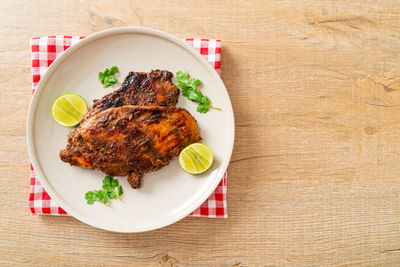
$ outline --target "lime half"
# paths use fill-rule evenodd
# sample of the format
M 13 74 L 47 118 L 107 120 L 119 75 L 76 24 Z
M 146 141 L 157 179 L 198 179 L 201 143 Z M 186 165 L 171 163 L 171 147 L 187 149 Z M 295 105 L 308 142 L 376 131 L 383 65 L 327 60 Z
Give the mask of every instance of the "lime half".
M 179 163 L 182 169 L 188 173 L 193 174 L 199 174 L 203 173 L 208 170 L 211 166 L 213 162 L 214 156 L 213 158 L 213 153 L 209 147 L 201 143 L 193 143 L 182 150 L 179 155 Z
M 72 93 L 68 93 L 61 96 L 54 101 L 52 108 L 52 115 L 55 121 L 59 124 L 63 126 L 70 127 L 78 125 L 83 116 L 86 112 L 88 108 L 85 100 L 81 96 Z

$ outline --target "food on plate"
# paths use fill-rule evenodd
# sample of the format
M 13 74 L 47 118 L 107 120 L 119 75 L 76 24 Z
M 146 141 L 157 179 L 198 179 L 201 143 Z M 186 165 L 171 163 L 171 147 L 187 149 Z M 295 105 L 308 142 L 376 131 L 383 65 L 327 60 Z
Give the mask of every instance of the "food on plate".
M 52 106 L 52 115 L 55 121 L 59 124 L 63 126 L 69 127 L 76 126 L 80 122 L 84 115 L 87 110 L 87 105 L 84 99 L 80 96 L 72 93 L 68 93 L 61 96 L 55 100 Z
M 128 105 L 116 108 L 109 108 L 87 119 L 69 133 L 67 147 L 60 152 L 60 158 L 67 163 L 89 169 L 99 169 L 108 175 L 119 176 L 128 175 L 128 181 L 133 188 L 138 188 L 141 184 L 141 178 L 144 173 L 157 170 L 164 166 L 185 147 L 201 140 L 197 123 L 191 114 L 184 109 L 175 107 L 141 106 Z
M 98 78 L 103 85 L 103 87 L 107 87 L 116 83 L 117 81 L 117 80 L 114 76 L 114 74 L 118 73 L 119 71 L 118 67 L 114 66 L 109 69 L 107 67 L 106 70 L 103 72 L 99 72 Z
M 94 100 L 93 107 L 84 116 L 81 123 L 91 117 L 111 107 L 119 107 L 127 105 L 152 106 L 175 106 L 179 95 L 179 89 L 172 83 L 171 79 L 174 75 L 170 72 L 165 70 L 153 70 L 150 72 L 130 72 L 119 89 L 105 96 L 98 100 Z
M 201 143 L 193 143 L 182 150 L 179 155 L 179 163 L 182 169 L 188 173 L 193 174 L 199 174 L 203 173 L 208 170 L 211 166 L 214 158 L 212 150 L 207 146 Z
M 193 102 L 196 102 L 200 104 L 197 107 L 197 111 L 201 113 L 207 113 L 210 107 L 215 109 L 222 110 L 218 107 L 214 107 L 210 102 L 210 99 L 206 96 L 203 95 L 201 91 L 196 88 L 202 83 L 199 79 L 190 77 L 187 71 L 178 71 L 176 74 L 176 78 L 178 83 L 178 87 L 182 90 L 183 95 Z
M 201 139 L 196 121 L 189 112 L 184 109 L 175 107 L 179 94 L 179 90 L 172 82 L 173 73 L 165 70 L 153 70 L 149 72 L 130 72 L 119 89 L 99 99 L 94 101 L 93 107 L 83 115 L 78 128 L 74 129 L 69 133 L 67 146 L 60 153 L 60 159 L 72 165 L 90 169 L 99 169 L 108 175 L 119 176 L 128 175 L 128 181 L 133 188 L 139 188 L 141 184 L 141 178 L 144 173 L 157 170 L 168 164 L 173 157 L 179 154 L 179 163 L 186 172 L 193 174 L 202 173 L 209 169 L 213 161 L 212 151 L 205 145 L 198 143 Z M 177 73 L 178 86 L 186 97 L 191 100 L 200 103 L 197 110 L 202 113 L 208 112 L 209 107 L 217 108 L 210 104 L 210 100 L 197 89 L 201 82 L 195 78 L 191 78 L 185 70 Z M 106 204 L 109 197 L 107 191 L 95 190 L 88 192 L 85 197 L 90 205 L 97 200 Z M 114 73 L 119 71 L 115 66 L 98 75 L 104 85 L 114 81 Z M 114 193 L 108 193 L 114 197 Z
M 95 201 L 97 201 L 109 206 L 108 199 L 115 199 L 117 196 L 120 201 L 122 201 L 120 197 L 123 193 L 122 187 L 123 186 L 119 185 L 119 181 L 110 176 L 106 176 L 102 181 L 103 185 L 102 184 L 102 189 L 89 191 L 85 194 L 85 199 L 87 200 L 87 204 L 94 204 Z

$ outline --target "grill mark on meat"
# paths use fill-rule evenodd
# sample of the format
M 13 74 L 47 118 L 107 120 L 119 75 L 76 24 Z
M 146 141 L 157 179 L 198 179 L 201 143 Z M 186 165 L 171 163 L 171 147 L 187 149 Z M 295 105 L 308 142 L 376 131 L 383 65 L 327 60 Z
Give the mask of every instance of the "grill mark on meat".
M 116 101 L 105 102 L 104 107 L 104 109 L 107 109 L 113 107 L 119 107 L 123 105 L 123 101 L 122 103 L 121 99 L 116 99 Z

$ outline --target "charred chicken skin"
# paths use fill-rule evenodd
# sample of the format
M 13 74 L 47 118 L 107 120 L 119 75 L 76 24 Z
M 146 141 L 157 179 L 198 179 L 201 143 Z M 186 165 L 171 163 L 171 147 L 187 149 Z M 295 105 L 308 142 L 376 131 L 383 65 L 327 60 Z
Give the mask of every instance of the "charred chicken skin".
M 157 170 L 164 166 L 185 147 L 190 144 L 201 140 L 197 123 L 191 114 L 184 109 L 174 107 L 142 106 L 126 105 L 118 108 L 112 107 L 89 117 L 69 133 L 67 146 L 60 153 L 60 159 L 72 165 L 90 169 L 99 169 L 109 175 L 121 176 L 128 175 L 128 181 L 133 188 L 138 188 L 141 184 L 141 178 L 144 173 Z M 171 100 L 170 104 L 174 104 L 177 100 Z M 146 98 L 142 96 L 137 99 Z

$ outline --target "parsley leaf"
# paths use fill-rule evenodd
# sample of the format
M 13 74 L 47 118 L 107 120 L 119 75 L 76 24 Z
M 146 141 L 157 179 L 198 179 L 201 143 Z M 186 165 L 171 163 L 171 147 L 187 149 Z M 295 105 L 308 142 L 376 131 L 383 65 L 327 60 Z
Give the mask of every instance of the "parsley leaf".
M 201 81 L 200 80 L 196 78 L 192 78 L 191 81 L 192 87 L 195 88 L 201 84 Z
M 198 90 L 191 90 L 189 91 L 188 91 L 186 96 L 188 99 L 193 101 L 196 102 L 202 103 L 202 93 Z
M 118 67 L 114 66 L 112 67 L 111 67 L 110 71 L 110 75 L 112 75 L 119 72 L 119 71 Z
M 107 67 L 106 70 L 103 72 L 99 72 L 98 78 L 103 85 L 103 87 L 107 87 L 116 83 L 117 81 L 117 80 L 113 75 L 119 72 L 119 71 L 118 67 L 114 66 L 109 69 Z
M 117 197 L 122 201 L 120 197 L 123 193 L 121 185 L 119 185 L 119 181 L 111 176 L 107 176 L 102 180 L 103 185 L 102 186 L 103 190 L 98 190 L 88 191 L 85 195 L 85 200 L 86 198 L 88 204 L 93 204 L 97 201 L 102 203 L 108 206 L 109 205 L 108 200 L 109 199 L 114 199 Z M 115 188 L 117 188 L 117 191 L 115 191 Z
M 106 192 L 102 190 L 98 190 L 100 191 L 96 191 L 98 192 L 98 196 L 99 200 L 98 201 L 102 202 L 102 203 L 107 205 L 107 204 L 109 205 L 107 201 L 108 201 L 108 197 L 107 192 Z
M 115 191 L 107 191 L 107 194 L 110 199 L 114 199 L 116 196 L 117 195 Z
M 185 70 L 183 71 L 178 71 L 176 74 L 176 78 L 178 82 L 186 84 L 189 83 L 189 79 L 190 80 L 188 72 Z
M 119 196 L 122 195 L 123 192 L 122 187 L 120 184 L 118 187 L 118 194 Z
M 187 97 L 191 101 L 199 103 L 198 108 L 197 106 L 197 111 L 201 113 L 205 113 L 208 112 L 209 108 L 213 108 L 221 110 L 220 109 L 220 108 L 214 106 L 210 103 L 210 99 L 206 96 L 203 96 L 202 92 L 196 88 L 202 83 L 199 79 L 195 78 L 191 78 L 187 71 L 185 70 L 176 72 L 176 78 L 178 83 L 177 87 L 181 89 L 183 96 Z
M 208 112 L 209 108 L 209 106 L 205 104 L 202 103 L 198 105 L 197 110 L 199 113 L 204 113 Z
M 85 199 L 86 199 L 88 204 L 93 204 L 98 198 L 97 190 L 92 190 L 94 191 L 88 191 L 85 195 Z

